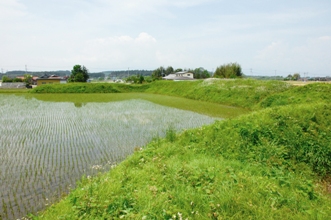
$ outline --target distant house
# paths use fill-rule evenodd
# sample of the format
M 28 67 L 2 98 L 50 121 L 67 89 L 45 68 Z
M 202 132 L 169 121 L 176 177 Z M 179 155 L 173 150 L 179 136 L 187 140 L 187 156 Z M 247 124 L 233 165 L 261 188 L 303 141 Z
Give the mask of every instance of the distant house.
M 37 79 L 40 78 L 36 76 L 32 76 L 32 83 L 33 85 L 37 85 Z
M 172 74 L 166 75 L 168 76 L 163 77 L 163 79 L 168 80 L 180 81 L 183 80 L 194 80 L 194 74 L 190 72 L 184 71 L 180 71 L 182 72 L 177 72 Z
M 62 77 L 55 75 L 47 76 L 49 75 L 44 75 L 40 77 L 39 76 L 36 80 L 37 82 L 37 86 L 43 85 L 46 84 L 52 84 L 67 83 L 67 77 Z
M 37 85 L 37 82 L 38 76 L 32 76 L 32 85 Z M 18 78 L 22 80 L 23 82 L 25 78 L 24 76 L 18 76 L 15 78 Z

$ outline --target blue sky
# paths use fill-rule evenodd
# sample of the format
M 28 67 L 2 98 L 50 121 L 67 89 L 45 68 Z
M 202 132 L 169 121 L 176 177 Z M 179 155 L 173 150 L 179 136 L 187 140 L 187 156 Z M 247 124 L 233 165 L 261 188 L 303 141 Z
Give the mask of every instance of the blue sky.
M 297 72 L 311 76 L 331 76 L 331 0 L 293 0 L 289 1 L 253 0 L 242 1 L 212 0 L 88 0 L 0 0 L 0 65 L 1 71 L 20 70 L 27 69 L 31 71 L 54 70 L 70 70 L 76 64 L 85 65 L 92 73 L 107 70 L 154 69 L 160 66 L 179 68 L 192 68 L 203 67 L 211 72 L 223 63 L 238 62 L 246 75 L 279 75 L 286 76 Z

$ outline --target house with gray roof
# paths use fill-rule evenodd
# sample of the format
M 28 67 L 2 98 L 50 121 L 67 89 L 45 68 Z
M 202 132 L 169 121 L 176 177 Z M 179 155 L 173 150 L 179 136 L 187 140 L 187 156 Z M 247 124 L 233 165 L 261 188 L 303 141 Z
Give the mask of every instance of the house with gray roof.
M 194 80 L 194 74 L 190 72 L 184 71 L 180 71 L 182 72 L 178 72 L 170 74 L 164 77 L 162 77 L 163 79 L 168 80 L 180 81 L 185 80 Z

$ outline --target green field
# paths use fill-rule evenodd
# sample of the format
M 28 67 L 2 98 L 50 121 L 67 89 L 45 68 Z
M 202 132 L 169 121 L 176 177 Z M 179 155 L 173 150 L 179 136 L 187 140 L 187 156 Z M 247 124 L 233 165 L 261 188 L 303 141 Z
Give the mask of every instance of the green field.
M 331 166 L 331 107 L 329 103 L 331 84 L 311 84 L 299 88 L 282 82 L 250 80 L 208 80 L 191 82 L 168 82 L 162 81 L 137 87 L 116 85 L 116 93 L 129 92 L 141 92 L 145 95 L 156 94 L 187 98 L 200 101 L 240 107 L 250 111 L 240 112 L 236 115 L 229 115 L 229 119 L 216 122 L 193 129 L 177 132 L 171 129 L 167 130 L 164 138 L 155 138 L 108 172 L 92 177 L 83 177 L 70 194 L 33 218 L 38 219 L 209 219 L 328 219 L 331 214 L 331 202 L 329 193 Z M 72 92 L 72 88 L 84 91 L 79 85 L 58 89 L 63 92 L 67 89 Z M 182 106 L 186 104 L 172 104 Z
M 2 107 L 0 111 L 0 134 L 0 165 L 2 169 L 0 173 L 0 212 L 3 219 L 11 219 L 21 217 L 30 212 L 35 212 L 56 201 L 69 191 L 84 174 L 92 176 L 101 171 L 105 171 L 122 160 L 133 152 L 135 148 L 139 148 L 157 137 L 164 137 L 167 131 L 171 129 L 176 132 L 214 122 L 215 118 L 183 110 L 163 106 L 140 99 L 132 99 L 119 101 L 95 102 L 86 102 L 79 104 L 75 102 L 59 102 L 41 101 L 32 96 L 0 94 L 0 103 Z

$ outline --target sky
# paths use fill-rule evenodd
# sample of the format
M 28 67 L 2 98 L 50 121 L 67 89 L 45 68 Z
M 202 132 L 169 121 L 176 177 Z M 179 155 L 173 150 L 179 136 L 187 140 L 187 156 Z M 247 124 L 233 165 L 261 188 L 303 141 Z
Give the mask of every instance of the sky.
M 99 72 L 109 70 L 130 70 L 139 69 L 152 70 L 161 66 L 186 69 L 202 67 L 211 71 L 224 64 L 237 63 L 241 65 L 244 74 L 248 75 L 285 76 L 296 73 L 307 76 L 331 76 L 331 0 L 207 0 L 39 0 L 0 0 L 0 67 L 2 72 L 17 70 L 39 71 L 70 70 L 77 64 L 83 65 L 91 72 Z

